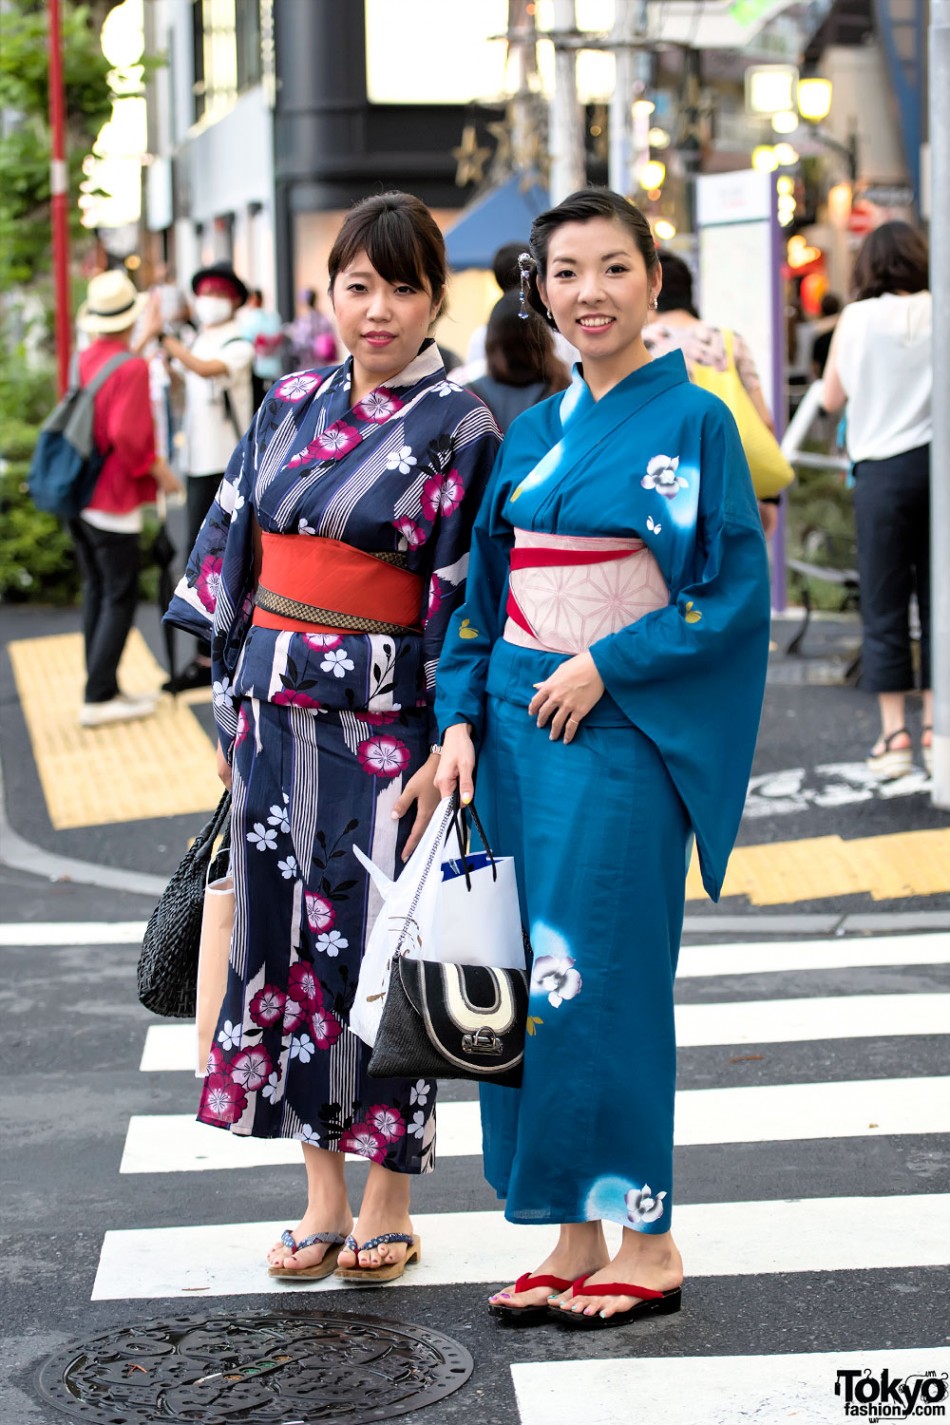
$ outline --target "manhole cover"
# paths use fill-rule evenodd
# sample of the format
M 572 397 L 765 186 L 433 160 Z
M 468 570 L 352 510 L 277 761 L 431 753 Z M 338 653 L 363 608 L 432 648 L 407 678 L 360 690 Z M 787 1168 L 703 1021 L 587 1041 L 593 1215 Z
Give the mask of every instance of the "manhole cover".
M 454 1393 L 470 1378 L 473 1358 L 459 1344 L 439 1332 L 360 1315 L 250 1314 L 204 1318 L 188 1316 L 127 1326 L 72 1344 L 43 1365 L 39 1380 L 41 1394 L 60 1411 L 92 1425 L 152 1425 L 162 1422 L 198 1422 L 202 1425 L 363 1425 L 404 1415 Z

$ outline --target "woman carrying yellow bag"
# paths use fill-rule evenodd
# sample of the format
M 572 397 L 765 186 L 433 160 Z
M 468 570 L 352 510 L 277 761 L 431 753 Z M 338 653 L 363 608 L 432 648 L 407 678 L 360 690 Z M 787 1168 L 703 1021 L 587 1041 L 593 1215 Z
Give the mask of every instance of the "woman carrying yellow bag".
M 765 402 L 758 373 L 748 348 L 739 334 L 704 323 L 694 307 L 692 276 L 686 264 L 672 253 L 660 253 L 663 284 L 657 299 L 658 319 L 643 329 L 644 343 L 654 359 L 679 348 L 683 353 L 692 382 L 720 397 L 729 408 L 735 420 L 750 469 L 766 538 L 771 536 L 776 525 L 778 496 L 794 481 L 794 471 L 786 459 L 774 435 L 772 417 Z

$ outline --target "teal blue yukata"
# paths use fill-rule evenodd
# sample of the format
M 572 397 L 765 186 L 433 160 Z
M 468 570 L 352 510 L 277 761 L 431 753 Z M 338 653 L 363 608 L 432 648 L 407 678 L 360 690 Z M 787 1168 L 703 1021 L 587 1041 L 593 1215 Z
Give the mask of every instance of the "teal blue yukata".
M 437 673 L 438 727 L 471 723 L 477 751 L 477 804 L 494 848 L 516 858 L 523 915 L 533 952 L 524 1074 L 521 1088 L 481 1088 L 485 1174 L 514 1222 L 565 1223 L 602 1219 L 654 1234 L 670 1231 L 673 1202 L 673 1132 L 676 1059 L 673 996 L 689 860 L 695 839 L 705 890 L 718 900 L 744 803 L 764 692 L 770 608 L 767 554 L 750 476 L 733 418 L 721 400 L 690 384 L 682 355 L 674 351 L 632 373 L 596 402 L 577 367 L 571 387 L 518 417 L 505 439 L 474 529 L 465 600 L 449 624 Z M 607 690 L 567 744 L 551 738 L 526 711 L 536 688 L 571 654 L 533 635 L 553 611 L 588 647 Z M 659 597 L 628 622 L 606 564 L 596 566 L 582 589 L 562 582 L 561 557 L 580 565 L 601 557 L 622 560 L 625 551 L 653 567 Z M 523 563 L 532 564 L 536 598 L 532 619 L 519 604 Z

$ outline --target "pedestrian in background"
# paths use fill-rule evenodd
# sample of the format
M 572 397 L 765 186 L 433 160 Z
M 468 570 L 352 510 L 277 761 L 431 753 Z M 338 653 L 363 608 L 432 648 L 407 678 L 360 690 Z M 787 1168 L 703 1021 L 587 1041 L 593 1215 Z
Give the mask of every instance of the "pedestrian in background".
M 290 345 L 291 370 L 304 370 L 334 363 L 338 358 L 338 346 L 332 324 L 320 309 L 317 292 L 310 287 L 298 292 L 296 317 L 286 330 Z
M 82 578 L 82 615 L 87 682 L 79 720 L 85 728 L 148 717 L 155 709 L 155 699 L 125 696 L 118 687 L 117 670 L 134 618 L 137 604 L 143 507 L 154 502 L 157 488 L 169 493 L 182 489 L 163 457 L 157 455 L 146 361 L 132 354 L 110 374 L 94 398 L 94 443 L 105 458 L 89 505 L 69 523 Z M 106 363 L 129 350 L 133 327 L 148 301 L 121 271 L 108 271 L 92 278 L 76 320 L 80 330 L 91 339 L 78 356 L 79 383 L 86 386 Z
M 329 371 L 295 373 L 276 383 L 234 454 L 167 617 L 178 626 L 211 639 L 220 773 L 233 789 L 231 853 L 236 909 L 229 976 L 199 1112 L 201 1121 L 244 1135 L 301 1142 L 309 1190 L 305 1212 L 268 1254 L 270 1273 L 283 1278 L 323 1278 L 335 1269 L 367 1285 L 396 1278 L 420 1251 L 409 1217 L 410 1178 L 434 1167 L 436 1083 L 367 1077 L 370 1050 L 346 1028 L 368 928 L 378 907 L 353 847 L 395 876 L 437 806 L 434 672 L 448 620 L 463 594 L 472 523 L 499 444 L 492 416 L 475 397 L 449 383 L 431 330 L 444 300 L 447 277 L 443 237 L 426 205 L 408 194 L 388 193 L 363 200 L 346 218 L 329 256 L 331 300 L 349 360 Z M 371 1163 L 357 1222 L 353 1223 L 343 1172 L 347 1151 Z
M 220 262 L 196 272 L 192 279 L 193 305 L 199 331 L 190 347 L 156 319 L 153 332 L 170 358 L 183 370 L 185 387 L 182 468 L 185 479 L 189 543 L 193 545 L 215 497 L 232 452 L 252 418 L 252 370 L 255 348 L 242 334 L 236 315 L 248 296 L 247 289 L 228 262 Z M 162 687 L 172 693 L 210 685 L 210 662 L 204 645 L 199 642 L 195 656 L 189 665 Z
M 696 367 L 708 367 L 724 373 L 731 362 L 757 414 L 769 431 L 774 434 L 774 423 L 762 391 L 761 381 L 752 355 L 742 336 L 734 331 L 727 332 L 702 320 L 694 304 L 692 274 L 684 261 L 672 252 L 659 253 L 662 273 L 662 287 L 658 295 L 657 316 L 643 331 L 644 343 L 652 356 L 659 357 L 675 349 L 682 350 L 691 379 Z M 778 516 L 778 498 L 759 499 L 759 511 L 766 537 L 770 539 L 775 530 Z
M 834 293 L 826 292 L 821 298 L 819 320 L 815 323 L 811 353 L 811 364 L 812 378 L 816 380 L 822 377 L 827 360 L 833 335 L 839 318 L 842 306 L 841 299 Z
M 522 317 L 518 292 L 511 292 L 502 297 L 494 307 L 489 320 L 485 345 L 487 374 L 465 385 L 487 404 L 503 434 L 520 413 L 548 396 L 565 389 L 571 383 L 568 373 L 556 356 L 550 330 L 534 311 Z
M 927 245 L 923 237 L 905 222 L 887 222 L 868 234 L 856 259 L 853 302 L 844 309 L 837 324 L 825 369 L 823 407 L 832 414 L 847 404 L 846 441 L 853 468 L 858 571 L 863 632 L 861 686 L 877 694 L 882 730 L 867 759 L 868 768 L 881 780 L 894 780 L 912 769 L 912 740 L 906 724 L 906 696 L 915 686 L 909 619 L 910 600 L 916 594 L 920 623 L 919 685 L 923 695 L 921 753 L 928 772 L 932 771 L 931 613 L 930 568 L 930 449 L 932 434 L 932 302 L 929 286 Z
M 465 364 L 452 364 L 446 354 L 446 366 L 452 380 L 466 386 L 488 375 L 487 351 L 488 323 L 476 328 L 470 338 Z M 519 258 L 526 250 L 527 242 L 506 242 L 495 252 L 492 262 L 492 273 L 503 296 L 511 292 L 518 292 L 520 280 Z M 568 373 L 578 358 L 578 351 L 557 331 L 548 331 L 555 355 Z
M 515 858 L 532 957 L 530 1015 L 521 1088 L 481 1087 L 485 1171 L 513 1223 L 557 1225 L 558 1240 L 539 1265 L 489 1301 L 493 1314 L 509 1322 L 553 1315 L 578 1327 L 616 1326 L 679 1308 L 683 1266 L 671 1234 L 675 1063 L 673 988 L 682 925 L 687 867 L 695 835 L 705 887 L 717 899 L 745 800 L 765 682 L 770 610 L 767 557 L 747 464 L 733 419 L 723 402 L 691 383 L 679 349 L 652 361 L 642 336 L 662 280 L 652 234 L 644 216 L 621 195 L 586 189 L 535 219 L 531 238 L 538 305 L 582 354 L 570 390 L 523 413 L 506 437 L 474 531 L 464 605 L 452 617 L 437 672 L 437 714 L 444 741 L 437 786 L 470 801 L 478 753 L 478 805 L 492 845 Z M 619 1253 L 610 1261 L 603 1222 L 624 1228 Z
M 265 306 L 264 293 L 259 289 L 252 289 L 239 314 L 239 323 L 242 335 L 254 346 L 254 358 L 252 370 L 252 402 L 255 413 L 274 381 L 284 374 L 286 367 L 285 355 L 287 343 L 279 313 Z

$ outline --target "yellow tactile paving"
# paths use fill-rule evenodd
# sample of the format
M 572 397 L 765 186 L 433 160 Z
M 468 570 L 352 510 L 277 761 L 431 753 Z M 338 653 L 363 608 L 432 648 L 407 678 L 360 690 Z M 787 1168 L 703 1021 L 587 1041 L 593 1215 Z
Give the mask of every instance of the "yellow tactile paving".
M 737 848 L 732 854 L 722 896 L 743 896 L 757 906 L 783 905 L 864 893 L 878 901 L 950 893 L 950 830 L 934 829 L 847 840 L 832 836 Z M 687 884 L 687 900 L 698 900 L 704 897 L 697 860 L 694 855 Z
M 50 820 L 55 830 L 184 814 L 214 809 L 222 791 L 215 773 L 213 749 L 208 736 L 187 706 L 165 695 L 153 716 L 144 720 L 92 729 L 80 729 L 78 722 L 84 677 L 82 639 L 78 633 L 11 642 L 9 651 Z M 158 690 L 165 675 L 137 630 L 132 630 L 120 668 L 121 685 L 130 695 Z

